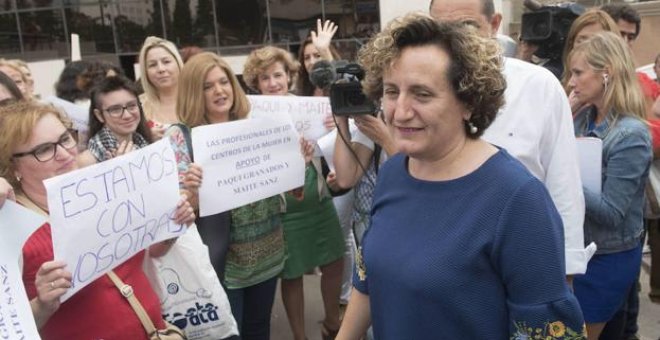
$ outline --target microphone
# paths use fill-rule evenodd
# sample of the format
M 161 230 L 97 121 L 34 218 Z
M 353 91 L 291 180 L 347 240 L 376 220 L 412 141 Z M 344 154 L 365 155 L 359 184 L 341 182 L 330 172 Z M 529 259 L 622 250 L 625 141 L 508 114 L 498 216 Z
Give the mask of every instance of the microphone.
M 336 80 L 337 76 L 336 69 L 333 63 L 329 61 L 325 60 L 318 60 L 313 66 L 311 71 L 309 75 L 309 80 L 314 86 L 325 90 L 329 88 L 332 83 Z

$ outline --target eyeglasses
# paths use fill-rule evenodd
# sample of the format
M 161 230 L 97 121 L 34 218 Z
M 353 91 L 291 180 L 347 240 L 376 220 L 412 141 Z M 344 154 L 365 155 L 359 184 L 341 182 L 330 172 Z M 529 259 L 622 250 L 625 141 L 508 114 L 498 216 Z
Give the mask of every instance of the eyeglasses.
M 620 33 L 622 37 L 625 41 L 631 41 L 631 42 L 636 40 L 637 36 L 637 34 L 633 33 L 626 32 L 622 31 L 620 31 Z
M 114 117 L 121 117 L 123 114 L 124 110 L 132 114 L 138 113 L 139 111 L 139 106 L 138 102 L 134 101 L 135 102 L 130 102 L 125 105 L 114 105 L 107 108 L 103 110 L 111 116 Z
M 37 161 L 42 162 L 46 162 L 52 159 L 56 156 L 57 150 L 58 145 L 67 150 L 74 148 L 77 144 L 73 131 L 69 130 L 62 134 L 57 142 L 51 143 L 44 143 L 37 146 L 31 150 L 27 152 L 18 153 L 11 155 L 15 158 L 23 157 L 30 155 L 34 156 Z

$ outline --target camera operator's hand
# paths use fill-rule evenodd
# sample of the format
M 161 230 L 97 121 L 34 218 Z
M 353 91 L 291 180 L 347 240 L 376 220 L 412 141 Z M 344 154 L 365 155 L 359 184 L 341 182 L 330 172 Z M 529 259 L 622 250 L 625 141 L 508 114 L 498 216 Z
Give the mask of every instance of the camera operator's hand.
M 375 143 L 381 145 L 383 149 L 389 156 L 397 152 L 397 150 L 392 139 L 389 131 L 384 121 L 379 117 L 375 117 L 371 115 L 361 115 L 353 117 L 359 130 Z
M 317 30 L 310 33 L 311 37 L 313 45 L 314 45 L 323 59 L 330 61 L 332 61 L 333 57 L 330 51 L 330 44 L 332 39 L 338 28 L 336 24 L 329 20 L 326 20 L 323 24 L 320 18 L 317 21 Z

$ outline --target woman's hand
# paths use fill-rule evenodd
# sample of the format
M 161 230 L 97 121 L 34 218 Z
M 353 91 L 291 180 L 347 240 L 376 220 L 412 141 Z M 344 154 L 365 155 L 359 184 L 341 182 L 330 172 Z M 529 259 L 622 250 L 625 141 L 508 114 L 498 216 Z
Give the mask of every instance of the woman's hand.
M 330 44 L 332 39 L 338 28 L 338 26 L 333 22 L 327 19 L 323 24 L 320 18 L 317 21 L 317 30 L 310 33 L 313 45 L 315 46 L 322 58 L 329 61 L 333 60 L 333 57 L 330 51 Z
M 56 312 L 60 305 L 60 297 L 65 294 L 72 285 L 71 283 L 72 277 L 71 273 L 64 269 L 66 264 L 60 261 L 49 261 L 42 264 L 36 274 L 35 283 L 35 287 L 37 291 L 37 297 L 31 301 L 34 316 L 38 326 L 45 324 L 48 319 Z
M 137 149 L 132 141 L 124 141 L 120 142 L 117 148 L 113 150 L 109 151 L 106 151 L 106 158 L 109 159 L 121 156 L 126 154 Z
M 335 172 L 331 171 L 327 176 L 326 178 L 326 182 L 328 186 L 332 192 L 338 192 L 344 190 L 338 185 Z
M 185 174 L 183 178 L 183 188 L 181 191 L 188 197 L 188 201 L 196 212 L 199 208 L 199 188 L 201 185 L 203 172 L 201 167 L 195 163 L 190 163 L 189 167 Z
M 584 105 L 584 103 L 579 100 L 576 95 L 574 91 L 571 91 L 568 97 L 569 103 L 571 108 L 571 112 L 575 115 Z
M 370 115 L 358 115 L 353 117 L 359 130 L 375 143 L 382 146 L 388 155 L 396 154 L 396 148 L 389 131 L 385 123 L 381 118 Z
M 311 142 L 301 137 L 300 142 L 300 144 L 301 152 L 305 160 L 305 164 L 306 164 L 310 163 L 313 157 L 314 153 L 314 143 Z
M 161 124 L 153 122 L 154 123 L 150 127 L 151 134 L 154 142 L 159 140 L 163 137 L 166 130 L 166 128 Z
M 192 206 L 188 200 L 187 196 L 182 195 L 180 200 L 177 204 L 176 210 L 173 219 L 176 224 L 184 224 L 188 226 L 192 225 L 195 220 L 196 216 L 194 210 Z
M 198 190 L 201 185 L 203 172 L 201 166 L 195 163 L 190 163 L 189 167 L 184 176 L 183 183 L 184 187 L 188 190 L 193 193 L 197 193 Z
M 0 209 L 4 204 L 5 200 L 9 199 L 10 200 L 15 201 L 15 193 L 12 186 L 7 182 L 4 178 L 0 177 Z

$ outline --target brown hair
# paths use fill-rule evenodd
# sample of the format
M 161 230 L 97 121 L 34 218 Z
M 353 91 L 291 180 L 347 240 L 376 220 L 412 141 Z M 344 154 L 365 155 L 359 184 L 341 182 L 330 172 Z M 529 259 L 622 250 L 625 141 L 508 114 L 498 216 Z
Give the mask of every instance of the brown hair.
M 473 135 L 466 123 L 465 130 L 469 138 L 478 138 L 495 118 L 499 109 L 504 103 L 504 92 L 506 88 L 506 82 L 502 72 L 502 59 L 499 47 L 495 40 L 481 37 L 473 26 L 452 22 L 438 22 L 428 16 L 420 14 L 410 14 L 401 18 L 393 20 L 385 29 L 374 37 L 359 51 L 358 61 L 364 68 L 366 73 L 362 84 L 366 95 L 373 100 L 379 100 L 383 95 L 383 74 L 398 59 L 405 48 L 431 45 L 436 46 L 448 53 L 451 59 L 445 74 L 458 100 L 463 103 L 471 115 L 470 122 L 479 129 Z
M 598 24 L 605 31 L 620 33 L 617 25 L 607 13 L 601 10 L 595 9 L 587 11 L 578 17 L 572 24 L 567 37 L 564 49 L 563 56 L 564 72 L 562 76 L 562 84 L 569 93 L 567 84 L 571 76 L 569 61 L 569 55 L 574 48 L 577 35 L 587 26 Z
M 214 67 L 218 67 L 226 73 L 230 81 L 232 87 L 234 100 L 229 113 L 229 120 L 236 120 L 245 118 L 249 112 L 250 108 L 249 102 L 235 75 L 228 64 L 222 58 L 215 54 L 210 52 L 203 52 L 192 57 L 185 65 L 180 74 L 176 107 L 178 119 L 184 124 L 191 128 L 209 123 L 206 110 L 206 103 L 204 93 L 204 81 L 207 75 Z
M 3 128 L 3 132 L 0 136 L 0 177 L 4 177 L 14 188 L 19 188 L 20 184 L 16 179 L 14 175 L 15 169 L 15 165 L 13 161 L 13 154 L 17 146 L 27 142 L 32 136 L 33 130 L 39 120 L 45 116 L 51 114 L 57 117 L 67 129 L 71 128 L 72 124 L 68 117 L 51 105 L 46 105 L 33 101 L 17 101 L 0 107 L 0 124 Z
M 309 73 L 306 69 L 304 65 L 304 51 L 306 47 L 312 43 L 311 35 L 310 37 L 309 35 L 301 45 L 298 52 L 298 62 L 300 65 L 299 72 L 295 88 L 298 95 L 305 96 L 310 96 L 314 94 L 315 86 L 311 82 Z M 332 44 L 328 47 L 335 61 L 341 59 L 340 55 L 336 48 Z
M 290 82 L 289 87 L 296 82 L 298 71 L 300 64 L 295 60 L 289 52 L 281 48 L 270 46 L 266 46 L 252 51 L 245 62 L 243 73 L 243 78 L 247 86 L 254 90 L 260 92 L 258 88 L 258 75 L 264 72 L 270 66 L 277 62 L 281 62 L 289 76 Z

